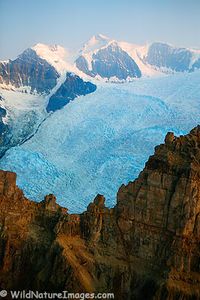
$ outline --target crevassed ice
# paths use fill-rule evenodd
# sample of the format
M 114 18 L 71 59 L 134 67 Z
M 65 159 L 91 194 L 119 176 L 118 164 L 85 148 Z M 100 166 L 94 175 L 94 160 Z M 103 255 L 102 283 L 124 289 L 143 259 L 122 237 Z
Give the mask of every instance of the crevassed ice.
M 41 125 L 35 136 L 21 146 L 10 149 L 0 162 L 0 168 L 16 171 L 18 175 L 17 183 L 29 198 L 38 201 L 42 200 L 45 194 L 54 193 L 57 197 L 59 203 L 69 208 L 71 212 L 81 212 L 98 192 L 105 195 L 108 205 L 114 205 L 116 201 L 116 192 L 122 183 L 127 183 L 137 177 L 149 156 L 153 153 L 155 145 L 162 143 L 167 131 L 174 131 L 177 135 L 186 133 L 200 122 L 200 72 L 188 74 L 180 74 L 154 78 L 143 78 L 127 84 L 100 84 L 95 93 L 86 96 L 82 96 L 70 103 L 61 110 L 54 113 Z

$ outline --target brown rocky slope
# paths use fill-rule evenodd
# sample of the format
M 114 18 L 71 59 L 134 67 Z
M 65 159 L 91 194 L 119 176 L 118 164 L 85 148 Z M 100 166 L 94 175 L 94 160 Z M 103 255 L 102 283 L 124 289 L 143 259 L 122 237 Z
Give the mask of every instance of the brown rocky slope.
M 24 197 L 23 193 L 16 185 L 16 174 L 0 170 L 0 289 L 25 289 L 53 291 L 92 292 L 115 292 L 115 299 L 121 300 L 136 299 L 174 299 L 179 300 L 200 299 L 200 126 L 196 126 L 187 136 L 175 137 L 172 133 L 168 133 L 165 139 L 165 144 L 155 147 L 155 154 L 150 157 L 144 169 L 136 180 L 126 185 L 122 185 L 117 194 L 117 205 L 113 208 L 106 208 L 103 195 L 98 195 L 88 207 L 86 212 L 79 215 L 68 214 L 66 210 L 58 205 L 53 195 L 46 196 L 45 200 L 39 203 L 32 202 Z

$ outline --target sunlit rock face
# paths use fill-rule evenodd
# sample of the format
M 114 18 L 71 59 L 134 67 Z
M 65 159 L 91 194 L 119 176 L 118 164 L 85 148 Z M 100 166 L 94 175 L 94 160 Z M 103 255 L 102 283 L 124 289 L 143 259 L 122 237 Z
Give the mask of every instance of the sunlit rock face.
M 135 299 L 164 300 L 199 299 L 200 291 L 200 268 L 199 264 L 200 222 L 200 126 L 196 126 L 189 134 L 177 138 L 171 131 L 166 135 L 165 143 L 155 148 L 155 153 L 148 160 L 144 169 L 136 180 L 120 187 L 117 196 L 117 204 L 112 208 L 107 208 L 104 196 L 99 194 L 95 198 L 88 206 L 86 211 L 80 214 L 68 214 L 67 210 L 56 203 L 55 196 L 51 194 L 38 204 L 25 198 L 22 191 L 16 186 L 16 173 L 0 171 L 0 263 L 0 288 L 8 290 L 21 289 L 27 289 L 43 291 L 61 291 L 95 293 L 102 291 L 114 294 L 117 300 L 126 299 L 130 300 Z

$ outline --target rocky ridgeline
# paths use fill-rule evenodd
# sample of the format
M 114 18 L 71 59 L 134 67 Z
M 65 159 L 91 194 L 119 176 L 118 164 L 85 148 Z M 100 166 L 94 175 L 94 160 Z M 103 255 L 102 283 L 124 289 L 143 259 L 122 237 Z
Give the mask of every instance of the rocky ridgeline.
M 39 57 L 34 50 L 30 48 L 26 50 L 14 60 L 10 60 L 7 62 L 0 62 L 0 84 L 11 85 L 16 88 L 25 87 L 30 87 L 31 92 L 45 93 L 49 93 L 52 88 L 56 86 L 57 80 L 59 76 L 58 72 L 56 71 L 54 67 L 50 65 L 47 61 Z
M 193 52 L 193 51 L 186 48 L 177 48 L 165 43 L 155 42 L 149 46 L 147 54 L 144 60 L 146 63 L 151 65 L 159 69 L 163 72 L 169 71 L 169 70 L 177 72 L 194 72 L 194 71 L 199 69 L 200 67 L 200 59 L 198 53 L 199 52 Z M 196 59 L 193 58 L 196 56 Z
M 175 137 L 172 132 L 166 135 L 165 144 L 155 147 L 155 154 L 150 157 L 138 179 L 126 185 L 122 185 L 118 192 L 116 207 L 108 209 L 105 205 L 105 198 L 99 194 L 88 207 L 86 212 L 79 215 L 67 213 L 67 209 L 60 207 L 53 195 L 46 196 L 43 202 L 36 203 L 25 198 L 22 191 L 16 186 L 16 174 L 8 172 L 0 171 L 0 289 L 33 289 L 59 291 L 66 290 L 76 292 L 115 292 L 115 299 L 200 299 L 200 125 L 185 136 Z

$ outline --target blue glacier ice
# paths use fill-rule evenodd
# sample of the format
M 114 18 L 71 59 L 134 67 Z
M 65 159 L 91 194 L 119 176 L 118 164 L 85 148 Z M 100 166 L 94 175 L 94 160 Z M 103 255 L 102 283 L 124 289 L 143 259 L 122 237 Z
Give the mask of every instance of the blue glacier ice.
M 122 183 L 127 183 L 137 177 L 149 155 L 153 154 L 155 145 L 162 143 L 167 132 L 174 131 L 176 135 L 185 134 L 200 122 L 200 72 L 194 73 L 187 73 L 151 78 L 142 78 L 130 83 L 118 84 L 99 83 L 95 93 L 77 98 L 62 109 L 52 114 L 40 127 L 36 134 L 21 146 L 14 147 L 7 152 L 0 162 L 0 168 L 14 171 L 18 174 L 17 183 L 29 198 L 38 201 L 42 200 L 45 194 L 54 193 L 57 197 L 58 203 L 69 208 L 71 212 L 79 212 L 86 208 L 89 202 L 94 198 L 97 193 L 105 194 L 109 207 L 116 202 L 116 192 Z

